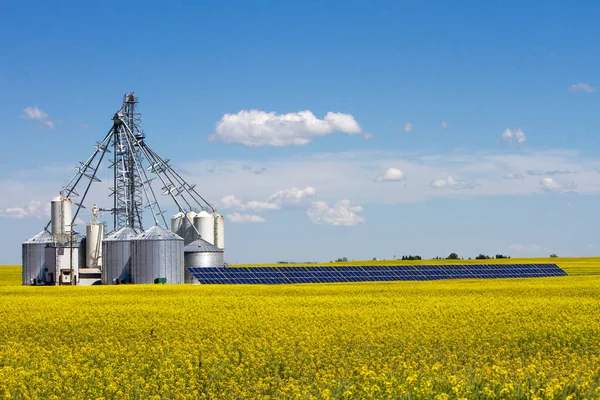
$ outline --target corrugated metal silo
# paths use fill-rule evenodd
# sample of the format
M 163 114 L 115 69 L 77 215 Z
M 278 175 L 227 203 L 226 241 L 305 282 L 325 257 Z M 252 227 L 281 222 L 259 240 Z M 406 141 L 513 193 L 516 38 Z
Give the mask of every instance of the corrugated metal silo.
M 168 230 L 158 225 L 156 225 L 137 236 L 132 242 L 132 282 L 138 284 L 160 283 L 165 282 L 169 284 L 179 284 L 184 283 L 184 242 L 183 238 Z
M 41 284 L 46 284 L 46 272 L 45 249 L 47 245 L 53 242 L 52 236 L 48 231 L 44 230 L 33 237 L 25 241 L 22 245 L 22 285 Z
M 220 267 L 224 267 L 224 251 L 206 241 L 201 239 L 199 239 L 185 246 L 184 251 L 185 277 L 185 283 L 198 283 L 188 270 L 188 268 L 197 268 Z
M 102 275 L 102 284 L 111 284 L 117 280 L 120 283 L 131 283 L 131 269 L 132 241 L 137 235 L 134 229 L 127 227 L 123 227 L 104 238 L 102 245 L 103 260 Z
M 214 216 L 203 210 L 199 213 L 198 213 L 194 219 L 194 225 L 200 234 L 200 238 L 204 240 L 209 243 L 214 245 Z

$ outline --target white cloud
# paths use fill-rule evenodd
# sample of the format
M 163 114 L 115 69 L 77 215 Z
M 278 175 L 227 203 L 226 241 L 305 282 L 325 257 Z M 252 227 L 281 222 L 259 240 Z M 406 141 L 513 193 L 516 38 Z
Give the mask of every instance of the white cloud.
M 229 195 L 222 198 L 220 204 L 220 208 L 226 210 L 254 211 L 261 211 L 276 210 L 282 208 L 277 204 L 268 202 L 258 201 L 250 201 L 245 203 L 240 200 L 233 195 Z
M 409 122 L 408 122 L 404 125 L 403 130 L 406 132 L 411 132 L 413 131 L 413 127 L 411 123 Z
M 265 219 L 262 217 L 257 215 L 247 214 L 241 214 L 236 212 L 234 213 L 228 214 L 227 216 L 230 221 L 234 223 L 250 223 L 265 222 Z
M 522 130 L 520 128 L 512 129 L 507 128 L 501 135 L 501 139 L 506 142 L 513 143 L 513 141 L 517 143 L 518 144 L 523 144 L 526 140 L 526 136 Z
M 0 218 L 6 218 L 19 219 L 31 217 L 41 218 L 46 214 L 41 208 L 41 202 L 37 201 L 31 201 L 24 207 L 8 207 L 4 209 L 0 209 Z
M 431 187 L 438 189 L 450 188 L 453 189 L 470 189 L 477 186 L 477 183 L 458 180 L 456 180 L 449 175 L 446 179 L 441 179 L 433 181 L 430 184 Z
M 277 210 L 281 209 L 282 205 L 297 204 L 306 198 L 316 196 L 316 189 L 310 186 L 303 189 L 300 189 L 295 187 L 278 191 L 269 197 L 267 201 L 252 201 L 244 202 L 233 195 L 229 195 L 222 198 L 219 205 L 221 209 L 228 210 L 251 211 L 256 211 L 254 212 Z
M 316 189 L 310 186 L 302 189 L 295 187 L 278 191 L 269 197 L 269 201 L 274 202 L 277 204 L 290 203 L 298 203 L 307 197 L 312 197 L 316 195 Z
M 503 178 L 507 180 L 520 180 L 524 179 L 524 175 L 520 173 L 507 173 L 503 175 Z
M 24 111 L 22 115 L 21 114 L 21 118 L 42 121 L 46 120 L 50 117 L 49 116 L 46 112 L 41 109 L 37 107 L 27 107 L 22 111 Z
M 208 138 L 212 141 L 217 140 L 227 143 L 238 143 L 249 147 L 270 146 L 276 146 L 280 147 L 293 145 L 298 146 L 310 143 L 315 137 L 327 135 L 336 132 L 340 132 L 352 135 L 362 133 L 362 129 L 352 115 L 342 113 L 328 112 L 323 119 L 319 119 L 309 110 L 285 114 L 268 113 L 260 110 L 243 110 L 235 114 L 225 114 L 217 124 L 215 133 Z
M 405 179 L 405 177 L 403 173 L 400 169 L 394 168 L 388 168 L 382 176 L 378 176 L 376 179 L 377 182 L 392 181 L 401 181 Z
M 374 136 L 373 134 L 369 133 L 364 133 L 363 137 L 365 140 L 369 140 L 373 138 Z
M 441 123 L 441 127 L 444 129 L 446 129 L 448 125 L 446 121 L 442 121 Z
M 313 224 L 323 224 L 337 226 L 350 226 L 364 223 L 367 220 L 363 217 L 356 214 L 362 211 L 362 206 L 352 206 L 349 200 L 339 200 L 334 206 L 329 207 L 327 203 L 322 201 L 313 202 L 311 207 L 305 213 Z
M 571 91 L 576 91 L 595 92 L 596 88 L 591 86 L 590 84 L 586 83 L 579 82 L 579 83 L 571 85 L 568 90 Z
M 50 128 L 54 128 L 54 121 L 52 121 L 47 113 L 41 109 L 37 107 L 26 107 L 20 117 L 24 119 L 36 120 L 42 123 L 42 126 L 46 126 Z
M 561 192 L 575 189 L 578 186 L 574 182 L 566 181 L 557 181 L 552 178 L 548 177 L 544 177 L 539 180 L 539 187 L 542 191 L 549 192 Z
M 222 198 L 220 204 L 220 208 L 225 210 L 232 209 L 238 209 L 242 207 L 242 202 L 233 195 L 229 195 Z
M 250 201 L 243 205 L 243 210 L 257 211 L 261 211 L 276 210 L 281 208 L 280 205 L 272 203 L 260 201 Z

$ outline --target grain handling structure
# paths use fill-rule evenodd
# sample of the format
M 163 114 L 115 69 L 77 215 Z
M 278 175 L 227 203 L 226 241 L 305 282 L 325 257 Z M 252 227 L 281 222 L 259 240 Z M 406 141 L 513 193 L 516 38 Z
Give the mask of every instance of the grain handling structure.
M 23 285 L 140 283 L 198 283 L 185 269 L 189 267 L 222 267 L 224 263 L 224 218 L 198 192 L 195 185 L 190 184 L 163 158 L 147 144 L 137 107 L 138 99 L 132 94 L 125 94 L 121 108 L 112 117 L 112 126 L 102 141 L 96 143 L 94 151 L 85 162 L 81 162 L 75 174 L 51 203 L 51 219 L 41 232 L 23 243 Z M 94 204 L 91 209 L 91 221 L 86 227 L 85 237 L 75 231 L 80 213 L 86 206 L 92 184 L 99 183 L 98 171 L 107 160 L 113 181 L 108 193 L 112 200 L 112 208 L 99 208 Z M 157 199 L 157 192 L 172 200 L 179 212 L 171 218 L 170 226 Z M 105 235 L 107 224 L 100 221 L 100 213 L 110 213 L 112 230 Z M 144 211 L 149 211 L 153 225 L 145 230 Z

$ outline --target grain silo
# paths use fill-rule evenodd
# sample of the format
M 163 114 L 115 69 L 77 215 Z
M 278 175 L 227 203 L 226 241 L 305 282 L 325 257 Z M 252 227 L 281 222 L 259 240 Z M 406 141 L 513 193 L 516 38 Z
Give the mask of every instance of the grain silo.
M 202 239 L 199 239 L 185 246 L 184 251 L 185 279 L 185 283 L 199 283 L 193 277 L 188 268 L 195 268 L 224 267 L 224 253 L 222 249 L 220 249 L 206 241 Z
M 184 246 L 192 242 L 197 239 L 198 235 L 194 226 L 194 218 L 198 215 L 195 211 L 191 211 L 186 213 L 182 220 L 182 235 L 181 235 L 184 239 Z
M 194 225 L 196 229 L 200 234 L 200 238 L 209 243 L 214 245 L 214 233 L 215 229 L 214 225 L 215 223 L 214 216 L 206 211 L 203 210 L 195 216 L 194 221 Z
M 214 215 L 214 225 L 215 223 L 214 232 L 215 239 L 214 240 L 214 245 L 216 246 L 220 249 L 224 249 L 224 217 L 221 215 L 215 212 Z
M 25 241 L 22 245 L 22 285 L 31 285 L 46 284 L 46 263 L 45 259 L 46 247 L 53 242 L 52 235 L 46 230 L 44 230 L 33 237 Z
M 124 227 L 110 234 L 103 240 L 102 247 L 103 256 L 102 281 L 103 284 L 119 283 L 131 283 L 131 254 L 132 240 L 138 235 L 131 227 Z
M 179 236 L 183 237 L 184 236 L 183 231 L 183 219 L 185 218 L 185 214 L 183 212 L 179 212 L 171 217 L 171 231 Z
M 132 241 L 132 282 L 138 284 L 160 283 L 177 284 L 184 283 L 184 239 L 169 230 L 158 225 L 155 226 L 140 234 Z

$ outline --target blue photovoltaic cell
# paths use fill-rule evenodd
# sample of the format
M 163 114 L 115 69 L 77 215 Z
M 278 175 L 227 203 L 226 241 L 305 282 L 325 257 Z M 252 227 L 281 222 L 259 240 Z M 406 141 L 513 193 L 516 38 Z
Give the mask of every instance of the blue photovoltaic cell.
M 555 264 L 491 264 L 463 265 L 454 264 L 448 265 L 366 266 L 339 266 L 277 267 L 227 268 L 223 267 L 209 268 L 188 268 L 189 272 L 202 284 L 271 284 L 304 283 L 349 282 L 431 280 L 449 279 L 516 278 L 560 276 L 568 275 L 562 269 Z

